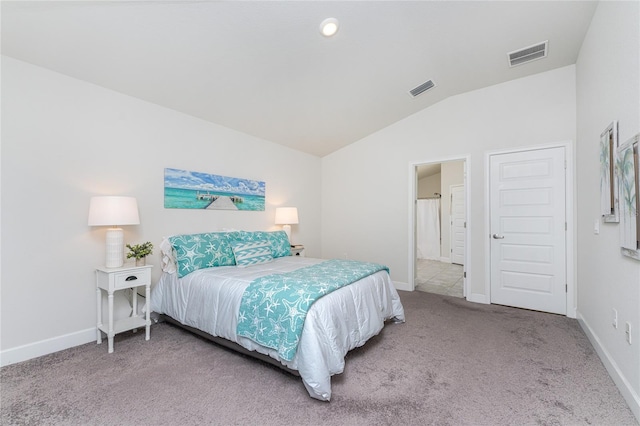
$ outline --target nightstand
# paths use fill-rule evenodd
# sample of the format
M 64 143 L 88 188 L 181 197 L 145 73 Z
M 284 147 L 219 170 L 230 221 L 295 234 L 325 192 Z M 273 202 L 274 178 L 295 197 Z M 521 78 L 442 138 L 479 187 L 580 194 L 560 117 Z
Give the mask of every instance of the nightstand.
M 113 353 L 113 341 L 115 334 L 144 327 L 146 328 L 146 340 L 150 339 L 150 310 L 147 306 L 145 317 L 138 316 L 137 306 L 137 288 L 144 285 L 146 301 L 150 300 L 151 271 L 152 265 L 138 266 L 125 266 L 117 268 L 109 268 L 101 267 L 96 269 L 97 313 L 97 344 L 102 344 L 102 331 L 108 336 L 108 353 Z M 113 316 L 113 309 L 114 291 L 132 289 L 132 302 L 133 311 L 130 317 L 114 321 Z M 108 295 L 108 323 L 105 327 L 102 322 L 102 301 L 103 289 Z
M 292 246 L 291 247 L 291 256 L 297 256 L 304 257 L 304 246 L 302 245 L 294 245 Z

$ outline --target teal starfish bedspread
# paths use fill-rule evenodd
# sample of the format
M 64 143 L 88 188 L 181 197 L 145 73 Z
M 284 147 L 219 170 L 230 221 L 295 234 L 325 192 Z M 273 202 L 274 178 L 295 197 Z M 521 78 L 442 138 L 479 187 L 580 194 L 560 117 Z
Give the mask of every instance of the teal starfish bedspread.
M 264 346 L 277 350 L 280 357 L 290 362 L 295 355 L 302 332 L 306 315 L 312 304 L 322 296 L 381 270 L 390 271 L 386 266 L 373 263 L 337 259 L 327 261 L 286 273 L 269 275 L 256 279 L 248 286 L 243 295 L 238 317 L 237 334 L 250 339 Z

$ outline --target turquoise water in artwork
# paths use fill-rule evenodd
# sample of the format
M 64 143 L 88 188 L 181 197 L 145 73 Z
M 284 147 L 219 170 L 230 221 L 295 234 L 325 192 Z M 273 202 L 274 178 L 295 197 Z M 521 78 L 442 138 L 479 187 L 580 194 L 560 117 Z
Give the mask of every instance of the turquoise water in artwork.
M 165 190 L 165 208 L 194 209 L 206 209 L 212 203 L 212 199 L 199 199 L 198 194 L 205 194 L 209 196 L 224 196 L 237 199 L 233 203 L 238 210 L 255 211 L 265 211 L 265 182 L 248 179 L 229 177 L 199 172 L 168 168 L 165 168 L 164 186 Z
M 225 192 L 205 191 L 199 191 L 190 189 L 174 188 L 165 187 L 164 208 L 195 209 L 204 209 L 208 207 L 211 202 L 210 200 L 198 200 L 196 196 L 198 192 L 203 193 L 207 193 L 212 195 L 229 196 L 237 196 L 243 199 L 243 203 L 235 203 L 238 210 L 255 211 L 265 211 L 265 196 L 238 194 Z

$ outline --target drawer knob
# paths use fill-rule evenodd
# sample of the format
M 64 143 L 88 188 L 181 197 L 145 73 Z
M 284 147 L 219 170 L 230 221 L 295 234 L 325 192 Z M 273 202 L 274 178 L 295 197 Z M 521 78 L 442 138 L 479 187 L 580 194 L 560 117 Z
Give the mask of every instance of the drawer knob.
M 127 281 L 133 281 L 138 279 L 137 276 L 129 276 L 124 280 Z

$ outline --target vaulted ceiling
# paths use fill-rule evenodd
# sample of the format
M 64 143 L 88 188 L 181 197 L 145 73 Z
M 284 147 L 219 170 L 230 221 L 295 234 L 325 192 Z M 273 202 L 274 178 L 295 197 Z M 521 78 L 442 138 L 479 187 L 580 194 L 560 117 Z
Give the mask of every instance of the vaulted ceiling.
M 453 95 L 575 63 L 597 3 L 588 1 L 232 1 L 136 1 L 21 2 L 1 1 L 3 54 L 317 156 L 324 156 Z M 548 57 L 511 68 L 506 53 L 548 40 Z M 338 33 L 330 39 L 319 34 L 319 24 L 327 17 L 336 17 L 340 25 Z M 413 99 L 407 91 L 432 78 L 437 86 Z

